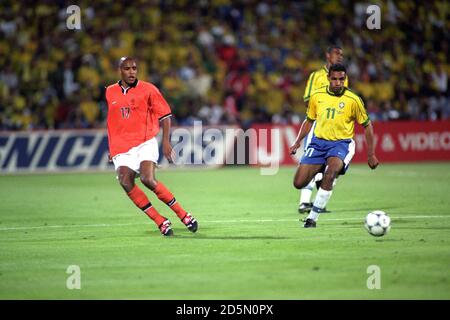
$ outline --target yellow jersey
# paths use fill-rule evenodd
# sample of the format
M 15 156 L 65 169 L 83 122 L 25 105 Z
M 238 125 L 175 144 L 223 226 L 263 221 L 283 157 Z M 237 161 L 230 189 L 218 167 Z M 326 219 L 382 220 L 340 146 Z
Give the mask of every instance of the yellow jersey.
M 326 66 L 326 65 L 320 69 L 316 71 L 311 73 L 308 80 L 303 98 L 306 103 L 310 98 L 311 94 L 318 89 L 329 84 L 328 77 L 327 79 L 328 74 L 328 70 Z M 344 86 L 348 88 L 348 78 L 346 75 L 346 78 L 344 82 Z
M 370 123 L 370 120 L 363 103 L 362 99 L 352 91 L 345 87 L 343 91 L 339 94 L 335 94 L 329 90 L 329 86 L 325 86 L 312 93 L 308 104 L 307 117 L 310 121 L 316 121 L 314 132 L 315 136 L 322 139 L 333 141 L 353 138 L 354 134 L 354 123 L 357 122 L 365 127 Z

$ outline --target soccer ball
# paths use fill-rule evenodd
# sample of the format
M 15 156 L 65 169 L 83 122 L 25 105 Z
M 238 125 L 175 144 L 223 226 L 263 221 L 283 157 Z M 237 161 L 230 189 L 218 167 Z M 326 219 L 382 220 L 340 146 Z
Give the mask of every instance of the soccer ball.
M 378 210 L 370 212 L 366 217 L 364 225 L 366 229 L 371 235 L 379 237 L 384 235 L 389 232 L 389 231 L 391 227 L 390 222 L 391 222 L 390 218 L 385 212 Z

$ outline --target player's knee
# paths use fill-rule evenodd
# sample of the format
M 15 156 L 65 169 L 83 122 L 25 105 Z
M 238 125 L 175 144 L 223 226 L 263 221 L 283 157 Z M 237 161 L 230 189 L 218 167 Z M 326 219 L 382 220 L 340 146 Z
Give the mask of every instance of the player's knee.
M 328 171 L 324 173 L 323 177 L 323 181 L 330 182 L 332 183 L 336 177 L 338 172 L 330 169 L 331 170 L 326 170 Z
M 131 177 L 127 175 L 121 174 L 119 174 L 119 182 L 123 189 L 127 191 L 127 192 L 131 191 L 134 186 L 134 179 Z
M 335 184 L 334 182 L 336 178 L 338 175 L 338 171 L 330 169 L 324 173 L 321 185 L 322 188 L 328 188 L 326 189 L 332 188 Z
M 153 190 L 154 189 L 155 189 L 157 182 L 154 178 L 155 177 L 149 176 L 141 176 L 140 179 L 143 184 L 149 188 Z
M 303 188 L 308 184 L 303 181 L 301 181 L 294 179 L 293 184 L 296 189 L 301 189 Z

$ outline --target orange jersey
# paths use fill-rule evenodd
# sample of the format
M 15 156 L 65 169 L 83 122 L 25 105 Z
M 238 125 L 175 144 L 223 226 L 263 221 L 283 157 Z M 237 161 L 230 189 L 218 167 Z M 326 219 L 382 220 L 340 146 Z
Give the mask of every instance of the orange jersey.
M 120 84 L 121 82 L 108 86 L 106 90 L 106 98 L 108 107 L 107 124 L 110 155 L 112 157 L 118 154 L 126 152 L 132 148 L 137 146 L 157 135 L 159 131 L 159 122 L 165 118 L 171 116 L 171 111 L 170 107 L 161 94 L 157 87 L 148 82 L 137 80 L 133 85 L 125 89 Z

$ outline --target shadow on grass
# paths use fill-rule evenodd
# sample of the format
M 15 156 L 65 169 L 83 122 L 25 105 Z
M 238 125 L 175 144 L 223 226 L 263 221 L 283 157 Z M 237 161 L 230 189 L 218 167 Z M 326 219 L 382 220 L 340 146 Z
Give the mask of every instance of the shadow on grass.
M 375 242 L 393 242 L 406 241 L 403 239 L 393 238 L 389 238 L 389 235 L 385 235 L 385 236 L 382 237 L 384 238 L 379 237 L 375 237 L 371 236 L 374 238 L 375 238 Z

